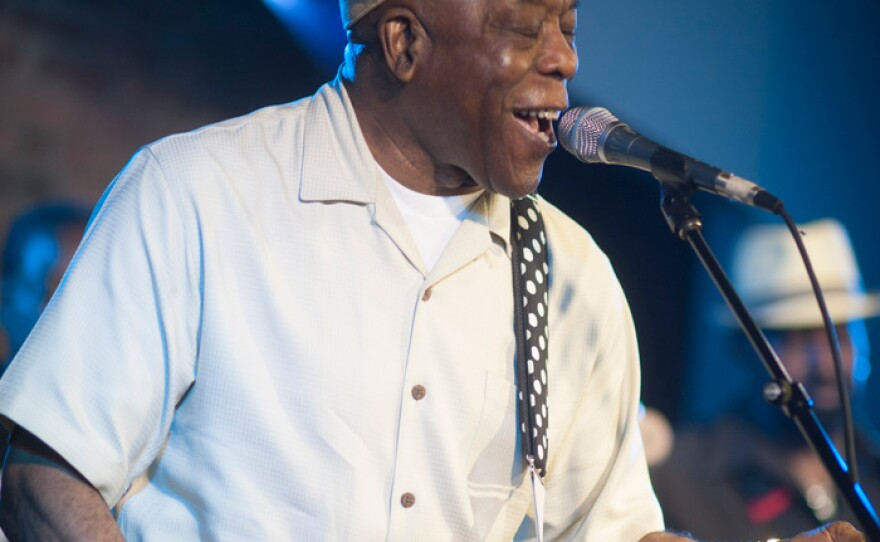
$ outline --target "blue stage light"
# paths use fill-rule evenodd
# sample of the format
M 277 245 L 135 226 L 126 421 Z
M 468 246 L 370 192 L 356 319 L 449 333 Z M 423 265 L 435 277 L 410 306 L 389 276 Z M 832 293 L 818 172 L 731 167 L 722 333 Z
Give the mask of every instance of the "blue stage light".
M 340 17 L 338 2 L 325 0 L 263 0 L 267 7 L 282 23 L 318 67 L 330 72 L 335 71 L 342 60 L 346 40 Z

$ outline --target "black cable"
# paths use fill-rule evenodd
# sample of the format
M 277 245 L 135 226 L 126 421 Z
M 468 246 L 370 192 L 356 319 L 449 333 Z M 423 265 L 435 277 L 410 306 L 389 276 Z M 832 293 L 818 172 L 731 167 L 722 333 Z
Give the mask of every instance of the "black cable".
M 802 258 L 818 303 L 833 358 L 844 423 L 845 451 L 846 460 L 849 466 L 849 473 L 853 484 L 858 483 L 858 478 L 852 414 L 850 402 L 848 380 L 843 368 L 839 343 L 836 331 L 827 309 L 827 305 L 802 239 L 802 233 L 785 209 L 780 205 L 773 211 L 783 218 L 794 239 Z

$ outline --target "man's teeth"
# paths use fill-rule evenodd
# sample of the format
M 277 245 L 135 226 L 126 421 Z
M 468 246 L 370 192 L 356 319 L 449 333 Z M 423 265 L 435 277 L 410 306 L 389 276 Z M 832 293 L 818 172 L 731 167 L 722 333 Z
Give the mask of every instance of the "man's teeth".
M 553 133 L 553 128 L 550 122 L 558 119 L 561 114 L 561 110 L 543 109 L 535 109 L 531 110 L 520 110 L 514 112 L 517 117 L 521 119 L 528 125 L 531 132 L 545 143 L 549 144 L 555 141 L 555 137 Z
M 561 113 L 559 110 L 528 110 L 521 113 L 525 116 L 542 119 L 551 120 L 557 120 Z

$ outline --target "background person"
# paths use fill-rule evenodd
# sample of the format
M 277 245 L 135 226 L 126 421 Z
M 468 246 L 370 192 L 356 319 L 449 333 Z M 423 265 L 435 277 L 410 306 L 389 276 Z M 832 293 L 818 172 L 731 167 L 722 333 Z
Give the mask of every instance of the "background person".
M 0 272 L 0 322 L 7 341 L 8 351 L 3 367 L 18 351 L 57 287 L 82 236 L 89 216 L 89 209 L 76 203 L 64 201 L 49 201 L 39 203 L 21 213 L 11 223 L 2 251 L 2 268 Z
M 770 378 L 738 328 L 731 328 L 731 337 L 750 376 L 738 403 L 719 420 L 706 427 L 676 431 L 671 457 L 651 468 L 652 479 L 669 527 L 690 532 L 698 538 L 766 539 L 805 530 L 839 517 L 855 521 L 847 505 L 839 496 L 829 474 L 791 421 L 761 398 L 761 389 Z M 842 453 L 842 416 L 833 361 L 819 310 L 795 244 L 785 225 L 759 225 L 746 230 L 735 250 L 733 282 L 793 379 L 804 384 L 815 403 L 814 411 Z M 824 294 L 840 343 L 844 373 L 855 404 L 869 369 L 867 337 L 863 319 L 880 315 L 880 294 L 866 293 L 847 232 L 839 222 L 827 218 L 802 226 L 803 238 Z M 863 418 L 857 417 L 856 435 L 860 480 L 874 506 L 880 498 L 880 453 Z M 724 322 L 733 325 L 725 313 Z

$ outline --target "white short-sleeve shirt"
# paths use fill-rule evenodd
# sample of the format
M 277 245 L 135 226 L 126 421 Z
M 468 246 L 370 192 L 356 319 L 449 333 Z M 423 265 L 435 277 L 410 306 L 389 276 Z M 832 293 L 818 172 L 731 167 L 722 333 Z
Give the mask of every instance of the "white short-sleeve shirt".
M 114 506 L 125 496 L 117 521 L 128 540 L 504 540 L 530 537 L 531 492 L 525 480 L 517 432 L 508 199 L 487 193 L 475 204 L 430 272 L 426 269 L 363 138 L 343 86 L 338 80 L 306 99 L 161 140 L 142 149 L 113 182 L 100 203 L 61 287 L 0 383 L 0 413 L 35 434 L 63 456 Z M 545 527 L 548 539 L 630 541 L 663 526 L 650 485 L 637 426 L 639 371 L 633 327 L 624 296 L 605 256 L 579 226 L 542 200 L 551 262 L 549 393 L 551 420 Z M 136 494 L 126 495 L 136 478 L 146 481 Z

